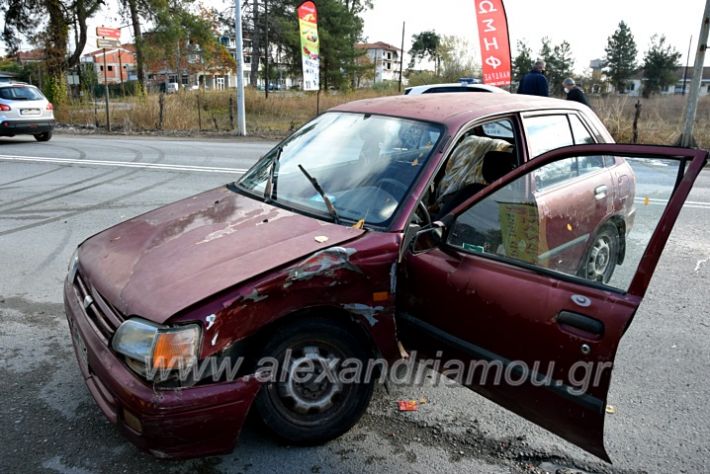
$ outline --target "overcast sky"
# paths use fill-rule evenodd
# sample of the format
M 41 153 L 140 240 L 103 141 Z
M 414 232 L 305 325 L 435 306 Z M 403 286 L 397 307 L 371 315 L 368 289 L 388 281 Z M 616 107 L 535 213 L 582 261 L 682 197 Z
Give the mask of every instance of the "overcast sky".
M 547 36 L 556 44 L 566 40 L 570 43 L 575 62 L 575 71 L 582 72 L 589 67 L 590 60 L 602 57 L 608 40 L 622 20 L 628 24 L 635 38 L 639 52 L 639 62 L 648 48 L 652 34 L 664 34 L 668 40 L 682 55 L 682 63 L 686 61 L 689 39 L 693 35 L 692 65 L 705 4 L 705 0 L 594 0 L 590 1 L 530 0 L 504 0 L 508 20 L 510 41 L 514 56 L 516 40 L 524 40 L 536 55 L 539 50 L 542 37 Z M 400 47 L 402 22 L 406 21 L 405 50 L 409 50 L 412 34 L 433 29 L 439 34 L 454 35 L 466 38 L 473 51 L 473 57 L 480 63 L 476 20 L 473 0 L 374 0 L 374 8 L 364 15 L 365 25 L 364 33 L 370 42 L 383 41 Z M 706 65 L 710 65 L 710 54 L 706 54 Z
M 510 40 L 514 55 L 517 40 L 524 40 L 536 55 L 539 50 L 542 37 L 547 36 L 556 44 L 566 40 L 570 43 L 575 62 L 575 71 L 581 73 L 588 68 L 590 60 L 603 57 L 608 38 L 614 31 L 622 19 L 629 25 L 637 43 L 640 61 L 648 48 L 652 34 L 664 34 L 668 40 L 682 55 L 681 62 L 686 62 L 689 38 L 693 37 L 690 63 L 692 67 L 705 0 L 593 0 L 589 1 L 555 0 L 504 0 L 508 19 Z M 431 29 L 442 35 L 454 35 L 466 39 L 471 48 L 471 56 L 480 64 L 476 19 L 473 0 L 373 0 L 374 8 L 364 14 L 364 34 L 370 42 L 383 41 L 400 47 L 402 22 L 406 21 L 405 50 L 409 50 L 412 34 Z M 91 20 L 87 51 L 95 49 L 94 27 L 98 25 L 117 26 L 126 24 L 115 11 L 107 9 Z M 203 0 L 204 4 L 226 9 L 234 2 L 226 0 Z M 124 42 L 132 41 L 131 29 L 123 28 L 121 37 Z M 710 54 L 707 54 L 705 64 L 710 66 Z

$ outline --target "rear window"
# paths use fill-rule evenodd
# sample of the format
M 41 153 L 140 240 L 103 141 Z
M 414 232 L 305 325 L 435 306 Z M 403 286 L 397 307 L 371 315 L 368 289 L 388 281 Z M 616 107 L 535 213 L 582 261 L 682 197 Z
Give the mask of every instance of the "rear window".
M 446 86 L 442 87 L 437 87 L 431 88 L 423 92 L 423 94 L 434 93 L 440 93 L 463 92 L 487 92 L 487 91 L 479 89 L 462 86 Z
M 0 88 L 0 98 L 7 100 L 41 100 L 45 97 L 36 89 L 32 87 L 18 86 L 14 86 L 12 87 L 4 87 Z

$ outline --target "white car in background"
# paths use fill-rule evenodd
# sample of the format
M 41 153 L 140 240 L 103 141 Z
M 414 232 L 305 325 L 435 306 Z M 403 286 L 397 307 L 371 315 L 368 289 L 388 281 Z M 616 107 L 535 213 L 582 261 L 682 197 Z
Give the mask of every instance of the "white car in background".
M 404 94 L 407 95 L 416 95 L 432 93 L 472 92 L 505 93 L 510 93 L 502 88 L 490 85 L 477 83 L 445 83 L 443 84 L 437 84 L 423 85 L 406 88 Z
M 48 101 L 39 89 L 34 86 L 22 83 L 0 83 L 0 136 L 33 135 L 37 141 L 47 141 L 51 139 L 55 122 L 52 103 Z

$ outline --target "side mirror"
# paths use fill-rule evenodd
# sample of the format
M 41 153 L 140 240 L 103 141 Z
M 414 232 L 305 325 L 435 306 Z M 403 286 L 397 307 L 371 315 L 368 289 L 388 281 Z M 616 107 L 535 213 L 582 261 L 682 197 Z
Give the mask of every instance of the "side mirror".
M 440 245 L 444 241 L 445 233 L 445 225 L 440 221 L 434 221 L 431 226 L 420 230 L 416 233 L 412 241 L 411 246 L 412 252 L 417 253 L 429 250 Z

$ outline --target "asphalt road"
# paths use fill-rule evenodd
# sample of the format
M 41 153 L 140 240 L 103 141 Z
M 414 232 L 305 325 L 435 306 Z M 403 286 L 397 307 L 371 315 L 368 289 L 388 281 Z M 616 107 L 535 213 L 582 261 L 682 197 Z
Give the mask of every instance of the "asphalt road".
M 58 135 L 48 144 L 21 139 L 0 139 L 0 424 L 0 472 L 208 472 L 542 472 L 569 465 L 591 472 L 647 471 L 652 472 L 708 472 L 710 468 L 710 377 L 710 323 L 707 306 L 710 265 L 710 175 L 702 175 L 678 223 L 643 304 L 619 349 L 609 400 L 617 412 L 606 417 L 606 445 L 615 465 L 606 465 L 560 439 L 461 387 L 408 386 L 379 389 L 365 417 L 347 435 L 318 448 L 296 448 L 279 445 L 251 424 L 245 428 L 236 451 L 228 455 L 187 461 L 160 461 L 138 451 L 107 422 L 85 388 L 73 353 L 61 302 L 61 289 L 68 259 L 79 241 L 128 217 L 233 180 L 273 144 L 267 142 L 107 137 Z M 430 400 L 415 413 L 397 413 L 395 400 L 424 397 Z

